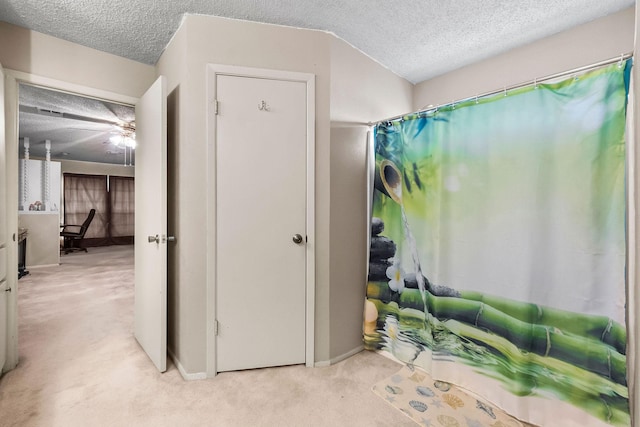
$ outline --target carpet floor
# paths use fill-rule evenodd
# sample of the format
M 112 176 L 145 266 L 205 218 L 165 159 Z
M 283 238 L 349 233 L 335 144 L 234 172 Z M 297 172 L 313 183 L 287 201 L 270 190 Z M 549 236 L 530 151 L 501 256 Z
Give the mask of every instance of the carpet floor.
M 31 274 L 18 281 L 20 361 L 18 367 L 0 377 L 0 426 L 65 426 L 350 426 L 416 426 L 414 422 L 384 403 L 370 390 L 373 385 L 399 370 L 398 364 L 372 352 L 362 352 L 342 362 L 326 368 L 309 368 L 293 366 L 224 373 L 212 379 L 185 382 L 170 362 L 167 373 L 160 374 L 133 338 L 133 246 L 115 246 L 89 249 L 89 253 L 75 253 L 61 256 L 61 266 L 30 269 Z

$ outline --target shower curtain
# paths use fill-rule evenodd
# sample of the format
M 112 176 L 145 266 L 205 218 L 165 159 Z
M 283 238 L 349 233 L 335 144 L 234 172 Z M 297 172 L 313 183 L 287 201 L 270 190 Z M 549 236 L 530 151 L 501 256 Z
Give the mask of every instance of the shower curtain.
M 364 338 L 366 348 L 387 351 L 401 361 L 427 370 L 436 379 L 454 383 L 489 400 L 518 418 L 542 426 L 625 426 L 630 424 L 626 369 L 625 278 L 625 121 L 631 62 L 627 60 L 551 83 L 533 85 L 378 124 L 375 130 L 375 170 Z

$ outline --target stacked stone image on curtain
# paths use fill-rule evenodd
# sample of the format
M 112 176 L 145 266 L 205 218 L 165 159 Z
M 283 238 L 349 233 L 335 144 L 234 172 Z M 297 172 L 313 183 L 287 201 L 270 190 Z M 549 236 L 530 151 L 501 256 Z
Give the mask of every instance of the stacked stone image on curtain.
M 375 183 L 364 335 L 365 347 L 387 351 L 403 362 L 427 370 L 434 378 L 457 384 L 488 399 L 524 421 L 544 425 L 630 425 L 626 364 L 625 285 L 625 130 L 630 61 L 607 66 L 559 81 L 521 88 L 498 96 L 482 98 L 380 124 L 375 128 Z

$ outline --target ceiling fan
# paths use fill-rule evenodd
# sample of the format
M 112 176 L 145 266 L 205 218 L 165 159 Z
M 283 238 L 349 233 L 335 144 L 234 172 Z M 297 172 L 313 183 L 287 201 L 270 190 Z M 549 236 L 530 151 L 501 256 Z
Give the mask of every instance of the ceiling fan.
M 135 121 L 131 121 L 127 122 L 119 120 L 115 121 L 71 113 L 57 111 L 34 106 L 20 105 L 18 110 L 22 113 L 34 114 L 47 117 L 72 120 L 109 126 L 114 129 L 109 131 L 112 135 L 109 140 L 118 147 L 122 147 L 135 148 Z M 105 129 L 71 127 L 74 129 L 96 132 L 105 132 Z
M 126 166 L 132 164 L 135 148 L 135 111 L 133 106 L 32 85 L 21 83 L 19 89 L 19 137 L 31 139 L 31 156 L 43 157 L 47 154 L 43 142 L 50 140 L 52 159 L 69 160 L 104 163 L 115 163 L 115 159 L 123 155 Z

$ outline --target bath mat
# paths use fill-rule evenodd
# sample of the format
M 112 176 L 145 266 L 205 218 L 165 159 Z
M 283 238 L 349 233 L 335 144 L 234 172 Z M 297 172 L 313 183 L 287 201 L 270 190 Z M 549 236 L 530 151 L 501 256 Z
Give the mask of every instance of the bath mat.
M 405 365 L 399 372 L 373 386 L 373 391 L 387 402 L 421 425 L 431 427 L 523 427 L 524 424 L 492 405 L 476 399 L 455 386 L 445 382 L 435 381 L 424 371 Z

